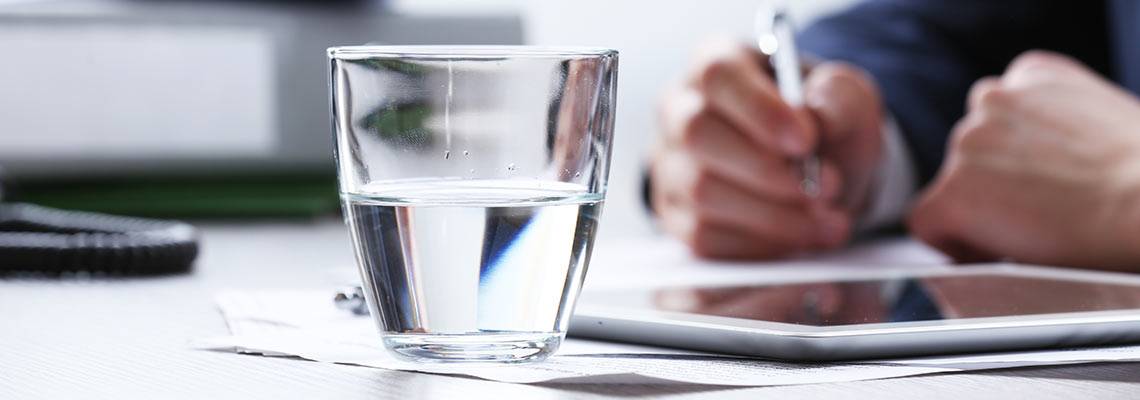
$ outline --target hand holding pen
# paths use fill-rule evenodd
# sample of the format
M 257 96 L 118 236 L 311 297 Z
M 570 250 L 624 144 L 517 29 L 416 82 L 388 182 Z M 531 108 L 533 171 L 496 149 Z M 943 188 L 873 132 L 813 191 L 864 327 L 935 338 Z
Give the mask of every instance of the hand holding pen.
M 801 88 L 802 102 L 783 94 L 773 74 L 781 61 L 760 52 L 756 45 L 719 41 L 701 47 L 695 67 L 685 80 L 666 93 L 660 108 L 662 135 L 654 151 L 650 172 L 650 199 L 663 227 L 688 245 L 697 254 L 705 257 L 767 259 L 841 246 L 848 240 L 855 219 L 864 211 L 882 154 L 883 109 L 875 82 L 860 69 L 843 63 L 823 62 L 808 69 Z

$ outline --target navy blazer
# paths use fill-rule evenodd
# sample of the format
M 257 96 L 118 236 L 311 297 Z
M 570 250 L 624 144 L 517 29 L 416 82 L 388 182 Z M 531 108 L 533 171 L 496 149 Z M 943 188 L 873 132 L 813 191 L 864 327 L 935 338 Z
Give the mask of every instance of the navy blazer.
M 1015 56 L 1029 49 L 1046 49 L 1070 55 L 1135 93 L 1140 92 L 1140 2 L 1133 0 L 1075 1 L 1069 0 L 867 0 L 842 12 L 819 20 L 801 33 L 800 44 L 805 51 L 826 59 L 846 60 L 871 72 L 882 92 L 886 106 L 898 123 L 916 164 L 920 185 L 932 178 L 941 164 L 948 136 L 952 127 L 964 114 L 966 96 L 971 85 L 981 77 L 1000 74 Z

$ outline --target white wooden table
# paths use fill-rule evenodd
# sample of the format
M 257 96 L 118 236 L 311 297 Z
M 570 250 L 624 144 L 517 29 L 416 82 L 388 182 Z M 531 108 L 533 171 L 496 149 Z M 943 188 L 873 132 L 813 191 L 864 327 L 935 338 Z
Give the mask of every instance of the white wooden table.
M 1039 399 L 1108 398 L 1140 398 L 1140 363 L 1099 364 L 950 374 L 859 382 L 780 387 L 730 388 L 688 385 L 518 385 L 447 376 L 412 373 L 194 350 L 185 346 L 188 339 L 225 334 L 227 330 L 212 301 L 212 295 L 221 289 L 310 287 L 332 283 L 353 262 L 345 233 L 338 220 L 329 219 L 310 222 L 276 223 L 203 223 L 204 249 L 195 273 L 178 277 L 112 281 L 0 280 L 0 399 L 49 398 L 264 398 L 391 399 L 432 398 L 454 399 L 487 398 L 535 399 L 556 398 L 716 397 L 737 398 L 860 398 L 901 399 L 1026 398 Z M 601 277 L 621 275 L 613 269 L 597 273 Z M 603 237 L 598 246 L 601 253 L 609 242 Z M 603 254 L 595 262 L 608 262 Z

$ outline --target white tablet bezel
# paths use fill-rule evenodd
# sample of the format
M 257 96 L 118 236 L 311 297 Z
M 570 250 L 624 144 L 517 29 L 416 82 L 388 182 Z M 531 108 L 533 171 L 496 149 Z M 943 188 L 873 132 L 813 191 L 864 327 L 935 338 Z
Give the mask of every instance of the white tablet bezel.
M 679 347 L 757 355 L 753 352 L 711 348 L 707 345 L 688 345 L 693 341 L 681 336 L 671 340 L 664 332 L 673 331 L 687 335 L 704 332 L 739 342 L 741 338 L 775 338 L 804 347 L 804 356 L 790 358 L 819 358 L 812 355 L 812 347 L 833 348 L 837 345 L 874 342 L 875 338 L 905 337 L 908 343 L 915 345 L 942 343 L 954 348 L 985 348 L 984 343 L 968 343 L 984 332 L 1021 332 L 1036 338 L 1056 337 L 1059 343 L 1072 338 L 1075 327 L 1096 327 L 1097 331 L 1114 332 L 1100 327 L 1127 327 L 1131 330 L 1140 323 L 1140 309 L 1042 314 L 1013 316 L 827 326 L 815 326 L 653 310 L 592 303 L 587 296 L 572 318 L 570 334 L 595 338 L 629 340 L 634 333 L 659 337 L 652 343 Z M 1140 286 L 1140 276 L 1104 272 L 1004 264 L 920 271 L 898 269 L 856 272 L 841 279 L 828 280 L 812 279 L 779 282 L 780 284 L 872 280 L 890 278 L 995 274 L 1134 285 Z M 899 354 L 922 354 L 921 346 Z M 1094 335 L 1082 334 L 1075 336 L 1096 341 Z M 964 336 L 953 332 L 970 332 Z M 867 354 L 877 353 L 868 349 Z

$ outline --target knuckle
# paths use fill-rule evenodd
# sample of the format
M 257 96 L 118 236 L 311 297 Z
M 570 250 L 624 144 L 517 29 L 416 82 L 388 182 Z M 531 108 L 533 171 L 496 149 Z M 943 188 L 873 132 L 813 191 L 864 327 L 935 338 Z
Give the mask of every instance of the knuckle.
M 757 52 L 753 47 L 735 41 L 727 50 L 726 53 L 727 58 L 732 60 L 734 65 L 746 65 L 755 59 Z
M 826 62 L 816 67 L 814 73 L 818 73 L 825 77 L 833 80 L 849 82 L 855 82 L 865 77 L 862 74 L 862 70 L 847 63 L 841 62 Z
M 656 105 L 656 111 L 658 115 L 663 121 L 667 121 L 666 117 L 672 115 L 677 107 L 676 105 L 679 100 L 684 98 L 685 92 L 681 89 L 675 86 L 669 86 L 658 98 Z
M 691 90 L 681 90 L 666 95 L 659 107 L 659 119 L 667 135 L 672 136 L 685 146 L 691 145 L 699 138 L 706 120 L 711 116 L 711 105 L 706 97 Z
M 715 85 L 717 81 L 722 79 L 733 67 L 731 59 L 723 57 L 715 57 L 706 61 L 697 68 L 694 77 L 694 82 L 699 91 L 705 92 L 709 91 Z
M 881 98 L 874 84 L 866 78 L 857 68 L 841 64 L 830 63 L 817 67 L 812 71 L 807 84 L 805 96 L 809 107 L 813 108 L 821 119 L 826 132 L 831 131 L 842 131 L 846 133 L 868 129 L 878 130 L 882 112 Z
M 701 99 L 700 104 L 695 104 L 686 113 L 682 118 L 678 128 L 680 134 L 679 138 L 681 143 L 687 147 L 695 147 L 701 144 L 706 130 L 708 120 L 712 117 L 705 101 Z
M 812 75 L 819 74 L 821 80 L 825 85 L 848 91 L 864 94 L 876 94 L 875 86 L 872 78 L 868 72 L 861 68 L 845 62 L 827 62 L 818 66 L 812 71 Z
M 973 152 L 987 147 L 993 130 L 990 126 L 987 118 L 973 113 L 972 116 L 955 130 L 951 136 L 951 149 L 957 152 Z
M 1015 85 L 1029 85 L 1053 80 L 1059 77 L 1074 74 L 1088 75 L 1093 73 L 1078 61 L 1065 55 L 1039 50 L 1032 50 L 1021 54 L 1012 61 L 1002 79 Z
M 716 182 L 712 174 L 706 167 L 698 166 L 695 171 L 689 189 L 691 199 L 699 205 L 697 209 L 705 209 L 708 203 L 714 200 L 716 196 L 714 195 Z
M 693 80 L 697 87 L 703 91 L 708 90 L 727 75 L 732 74 L 751 63 L 754 57 L 753 50 L 736 42 L 721 42 L 711 45 L 709 53 L 700 57 L 694 73 Z
M 1007 109 L 1011 107 L 1015 104 L 1016 96 L 1010 90 L 1001 88 L 996 85 L 989 84 L 985 85 L 979 85 L 975 86 L 977 93 L 978 104 L 983 108 L 990 109 Z
M 1016 71 L 1040 67 L 1047 67 L 1060 65 L 1065 62 L 1065 58 L 1059 54 L 1043 50 L 1036 49 L 1023 52 L 1014 58 L 1009 67 L 1010 71 Z

